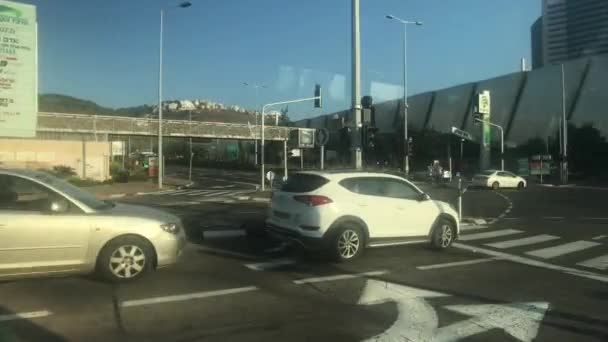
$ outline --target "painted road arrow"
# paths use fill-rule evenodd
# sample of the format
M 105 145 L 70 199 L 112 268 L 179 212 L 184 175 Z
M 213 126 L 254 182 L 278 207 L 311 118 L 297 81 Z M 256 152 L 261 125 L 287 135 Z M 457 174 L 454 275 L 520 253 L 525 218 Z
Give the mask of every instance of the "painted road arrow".
M 359 305 L 372 305 L 390 302 L 396 302 L 398 310 L 398 316 L 392 325 L 383 333 L 372 337 L 364 341 L 427 341 L 448 342 L 457 341 L 493 329 L 501 329 L 511 336 L 523 342 L 531 341 L 537 336 L 540 325 L 549 306 L 547 302 L 518 303 L 506 304 L 456 305 L 444 306 L 448 310 L 470 316 L 473 318 L 439 328 L 437 314 L 434 308 L 425 299 L 450 296 L 449 294 L 422 289 L 383 281 L 368 279 L 366 285 L 358 302 Z
M 363 305 L 371 305 L 389 302 L 396 302 L 398 309 L 398 317 L 390 328 L 381 334 L 370 338 L 365 341 L 427 341 L 431 340 L 438 326 L 438 320 L 436 312 L 433 308 L 424 298 L 429 298 L 450 296 L 447 294 L 381 281 L 373 280 L 368 280 L 359 300 L 358 304 Z
M 525 342 L 531 341 L 537 336 L 539 328 L 549 304 L 546 302 L 535 302 L 531 303 L 494 304 L 480 305 L 463 305 L 445 306 L 446 309 L 470 316 L 474 316 L 470 319 L 440 328 L 437 332 L 433 340 L 439 342 L 445 342 L 456 341 L 486 331 L 497 328 L 503 330 L 508 334 L 520 341 Z

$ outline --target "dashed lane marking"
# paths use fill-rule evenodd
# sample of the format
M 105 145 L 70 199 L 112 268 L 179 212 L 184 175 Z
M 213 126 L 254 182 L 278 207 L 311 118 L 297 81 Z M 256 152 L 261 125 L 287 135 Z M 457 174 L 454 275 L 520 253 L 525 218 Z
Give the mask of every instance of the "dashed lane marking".
M 562 216 L 544 216 L 546 217 L 542 217 L 542 219 L 549 220 L 562 220 L 566 218 Z
M 329 276 L 305 278 L 293 281 L 293 283 L 298 285 L 310 283 L 316 283 L 330 281 L 350 279 L 365 277 L 374 276 L 379 276 L 388 273 L 385 269 L 380 271 L 376 271 L 366 272 L 355 274 L 345 274 Z
M 272 261 L 259 263 L 245 264 L 245 267 L 257 271 L 263 271 L 275 269 L 280 268 L 284 266 L 291 265 L 296 263 L 296 261 L 292 259 L 278 259 Z
M 28 312 L 18 313 L 12 314 L 0 315 L 0 322 L 12 321 L 15 320 L 28 319 L 46 317 L 52 315 L 52 312 L 47 310 L 41 310 L 39 311 Z
M 474 240 L 491 238 L 505 236 L 515 234 L 522 233 L 522 231 L 513 229 L 503 229 L 505 230 L 500 230 L 488 232 L 471 234 L 461 235 L 458 240 L 465 241 L 469 241 Z
M 120 305 L 122 307 L 133 307 L 165 303 L 171 302 L 186 301 L 194 299 L 201 299 L 205 298 L 222 296 L 254 291 L 258 290 L 258 288 L 254 286 L 244 287 L 238 288 L 210 291 L 168 296 L 147 298 L 143 299 L 123 301 Z
M 539 235 L 523 238 L 505 241 L 495 243 L 485 244 L 488 246 L 495 248 L 503 249 L 523 246 L 550 241 L 552 240 L 559 239 L 560 237 L 548 235 Z
M 417 269 L 422 270 L 426 270 L 442 268 L 454 267 L 471 265 L 489 262 L 494 261 L 499 259 L 497 258 L 482 258 L 480 259 L 476 259 L 464 261 L 447 263 L 438 264 L 421 266 L 416 267 Z
M 476 253 L 480 253 L 516 263 L 557 271 L 567 274 L 608 283 L 608 276 L 586 271 L 568 267 L 560 266 L 553 264 L 524 257 L 478 247 L 459 243 L 453 243 L 452 246 Z
M 600 240 L 604 239 L 608 237 L 607 235 L 598 235 L 600 236 L 593 237 L 592 240 Z
M 601 245 L 601 243 L 581 240 L 560 245 L 552 247 L 541 249 L 528 252 L 526 254 L 544 259 L 548 259 L 580 251 Z

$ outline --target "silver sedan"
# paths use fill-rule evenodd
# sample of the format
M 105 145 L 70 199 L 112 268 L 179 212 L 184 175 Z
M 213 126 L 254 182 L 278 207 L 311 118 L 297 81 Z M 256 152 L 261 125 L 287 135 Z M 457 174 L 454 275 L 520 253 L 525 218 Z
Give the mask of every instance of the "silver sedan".
M 48 275 L 96 272 L 108 280 L 120 282 L 136 279 L 153 269 L 175 263 L 186 243 L 185 233 L 180 219 L 174 215 L 146 207 L 101 201 L 89 193 L 62 180 L 42 172 L 27 170 L 0 170 L 0 280 L 4 279 Z

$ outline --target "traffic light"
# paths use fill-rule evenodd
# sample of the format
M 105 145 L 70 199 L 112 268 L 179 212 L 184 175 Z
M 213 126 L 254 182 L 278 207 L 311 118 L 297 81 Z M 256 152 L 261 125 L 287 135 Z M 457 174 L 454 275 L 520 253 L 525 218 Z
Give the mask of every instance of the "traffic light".
M 368 149 L 373 149 L 376 147 L 377 143 L 377 136 L 378 128 L 374 127 L 367 127 L 366 130 L 365 135 L 365 139 L 366 145 Z
M 414 146 L 413 143 L 413 139 L 414 138 L 410 137 L 408 139 L 407 150 L 408 148 L 408 155 L 411 156 L 413 155 L 413 150 Z
M 367 95 L 362 97 L 361 102 L 362 108 L 367 109 L 371 109 L 373 105 L 373 100 L 372 96 Z
M 314 108 L 321 108 L 322 106 L 322 98 L 321 85 L 317 84 L 315 85 L 314 98 L 315 96 L 314 103 Z

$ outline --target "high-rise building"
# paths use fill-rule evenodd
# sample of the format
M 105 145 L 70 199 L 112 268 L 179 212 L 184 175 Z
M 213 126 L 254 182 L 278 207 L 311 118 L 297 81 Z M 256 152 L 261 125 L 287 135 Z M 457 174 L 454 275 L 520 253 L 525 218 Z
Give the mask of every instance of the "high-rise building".
M 539 17 L 532 26 L 531 29 L 532 56 L 532 68 L 534 69 L 542 67 L 544 65 L 543 60 L 543 27 L 542 25 L 543 21 L 542 17 Z
M 601 54 L 608 54 L 608 0 L 543 0 L 542 7 L 542 17 L 534 23 L 531 30 L 532 40 L 533 67 L 538 67 L 549 64 L 557 64 L 572 59 Z

